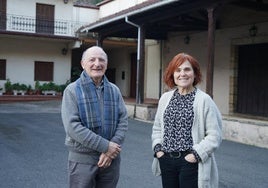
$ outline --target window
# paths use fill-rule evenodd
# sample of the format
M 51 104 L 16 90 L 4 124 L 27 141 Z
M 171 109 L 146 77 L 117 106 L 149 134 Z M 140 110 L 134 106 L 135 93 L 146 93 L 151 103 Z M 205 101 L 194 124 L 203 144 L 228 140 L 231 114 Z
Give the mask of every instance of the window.
M 53 66 L 53 62 L 46 62 L 36 61 L 35 63 L 34 72 L 35 70 L 34 75 L 34 80 L 37 81 L 53 81 L 53 74 L 54 70 Z
M 6 80 L 6 60 L 2 59 L 0 59 L 0 80 Z
M 55 9 L 54 5 L 50 5 L 42 4 L 37 3 L 36 6 L 36 32 L 39 33 L 53 34 L 54 32 L 54 11 L 55 13 L 54 9 Z

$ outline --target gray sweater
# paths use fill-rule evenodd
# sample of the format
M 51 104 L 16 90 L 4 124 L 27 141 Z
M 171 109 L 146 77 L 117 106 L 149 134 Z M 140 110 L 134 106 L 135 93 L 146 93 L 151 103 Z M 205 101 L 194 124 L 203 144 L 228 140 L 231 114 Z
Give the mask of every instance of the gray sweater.
M 216 105 L 209 95 L 198 89 L 194 101 L 194 119 L 192 128 L 193 148 L 198 154 L 200 156 L 201 160 L 198 165 L 198 188 L 218 188 L 218 171 L 215 159 L 214 152 L 219 146 L 222 140 L 222 118 L 220 113 Z M 166 108 L 175 90 L 173 90 L 163 94 L 159 101 L 157 112 L 155 118 L 154 124 L 152 130 L 152 148 L 153 150 L 156 144 L 162 144 L 163 140 L 164 130 L 163 115 Z M 154 157 L 152 168 L 154 175 L 160 175 L 161 173 L 158 159 Z
M 82 125 L 79 115 L 77 100 L 76 91 L 75 93 L 76 81 L 67 86 L 64 92 L 62 102 L 61 114 L 64 127 L 66 134 L 65 144 L 69 150 L 69 155 L 68 159 L 72 161 L 83 163 L 91 164 L 95 164 L 98 162 L 100 154 L 107 152 L 109 144 L 109 140 L 106 139 L 94 133 L 94 132 Z M 118 100 L 119 108 L 119 119 L 114 137 L 112 140 L 116 140 L 121 145 L 123 143 L 127 129 L 128 121 L 128 116 L 124 101 L 122 97 Z M 117 87 L 117 91 L 120 92 L 120 91 Z M 113 83 L 112 86 L 116 87 Z

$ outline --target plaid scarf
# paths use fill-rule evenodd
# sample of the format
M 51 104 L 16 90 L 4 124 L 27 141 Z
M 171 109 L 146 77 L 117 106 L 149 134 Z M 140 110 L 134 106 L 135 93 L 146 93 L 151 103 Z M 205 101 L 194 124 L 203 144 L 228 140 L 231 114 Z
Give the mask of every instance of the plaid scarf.
M 83 125 L 91 130 L 97 134 L 109 140 L 112 138 L 115 132 L 118 120 L 118 102 L 119 94 L 115 87 L 111 84 L 105 76 L 103 78 L 103 84 L 104 88 L 103 101 L 98 100 L 97 94 L 96 87 L 92 79 L 88 75 L 84 70 L 80 76 L 80 77 L 76 82 L 76 93 L 78 100 L 78 108 L 81 121 Z

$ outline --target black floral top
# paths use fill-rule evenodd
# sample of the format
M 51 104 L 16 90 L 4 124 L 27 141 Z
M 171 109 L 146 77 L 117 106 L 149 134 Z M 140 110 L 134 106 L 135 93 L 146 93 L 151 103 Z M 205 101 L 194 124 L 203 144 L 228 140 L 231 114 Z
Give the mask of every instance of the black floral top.
M 193 108 L 193 104 L 195 96 L 197 89 L 195 88 L 191 93 L 184 95 L 179 94 L 178 90 L 175 91 L 164 113 L 164 137 L 162 146 L 158 143 L 154 149 L 155 152 L 162 151 L 167 153 L 172 152 L 176 152 L 189 150 L 193 152 L 197 159 L 199 158 L 196 152 L 192 149 L 193 143 L 191 132 L 193 123 L 194 113 Z

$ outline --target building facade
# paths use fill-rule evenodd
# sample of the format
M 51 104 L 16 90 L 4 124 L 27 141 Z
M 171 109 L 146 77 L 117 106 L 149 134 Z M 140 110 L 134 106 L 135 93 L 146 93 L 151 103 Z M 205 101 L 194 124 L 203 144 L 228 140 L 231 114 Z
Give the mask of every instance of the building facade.
M 30 85 L 34 88 L 36 80 L 42 83 L 52 82 L 56 84 L 63 84 L 70 80 L 72 59 L 72 49 L 80 47 L 81 42 L 77 36 L 76 30 L 84 24 L 92 22 L 96 20 L 98 15 L 96 9 L 91 9 L 87 7 L 77 7 L 72 0 L 67 1 L 59 0 L 28 0 L 24 1 L 16 0 L 1 0 L 0 3 L 0 60 L 0 88 L 5 88 L 5 84 L 8 79 L 12 83 L 16 83 Z

